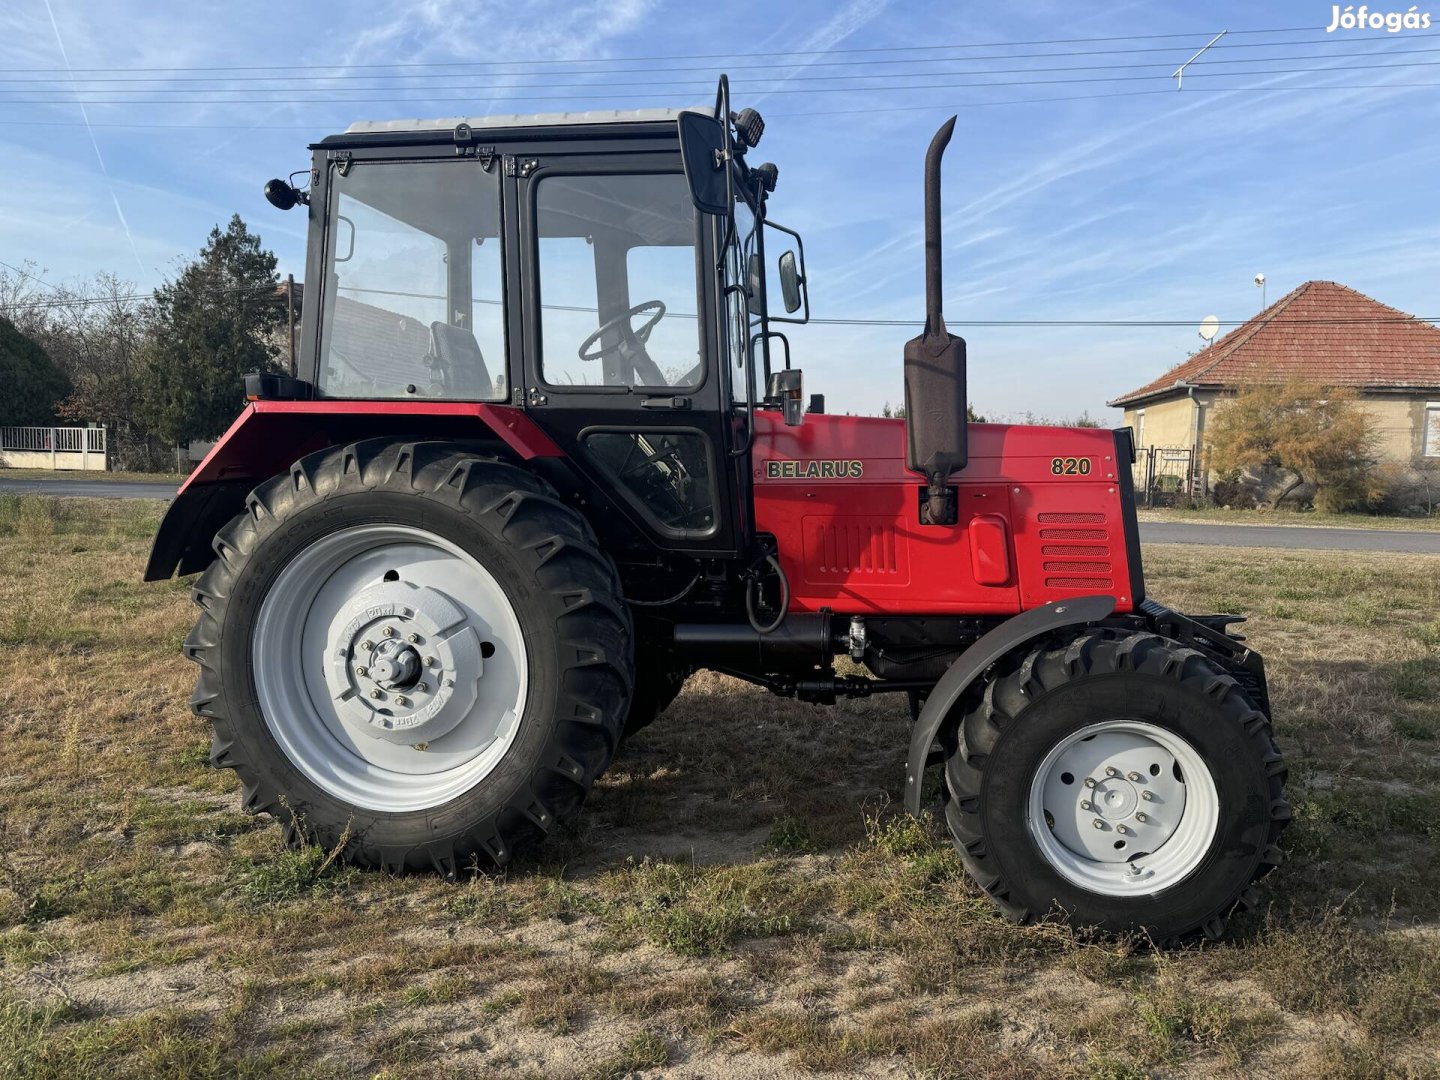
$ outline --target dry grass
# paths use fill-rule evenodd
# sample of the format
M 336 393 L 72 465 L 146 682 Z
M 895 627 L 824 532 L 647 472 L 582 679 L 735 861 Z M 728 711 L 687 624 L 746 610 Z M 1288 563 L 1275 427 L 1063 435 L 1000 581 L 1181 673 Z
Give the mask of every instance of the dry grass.
M 7 480 L 34 479 L 59 479 L 66 480 L 170 483 L 177 486 L 185 477 L 187 473 L 175 472 L 144 472 L 117 470 L 109 471 L 33 469 L 0 467 L 0 486 Z
M 1291 859 L 1267 884 L 1268 909 L 1240 921 L 1226 943 L 1161 956 L 1126 942 L 1093 943 L 1059 926 L 1016 928 L 998 919 L 967 880 L 939 829 L 895 814 L 908 725 L 902 703 L 877 699 L 824 709 L 773 699 L 714 675 L 697 676 L 663 719 L 622 751 L 577 828 L 499 878 L 398 880 L 338 868 L 317 851 L 284 851 L 275 826 L 240 814 L 231 776 L 206 766 L 206 733 L 184 706 L 193 672 L 178 653 L 192 616 L 184 584 L 137 581 L 158 505 L 0 497 L 0 1077 L 495 1075 L 540 1077 L 870 1075 L 923 1076 L 1440 1076 L 1440 563 L 1416 556 L 1152 548 L 1148 561 L 1153 593 L 1186 610 L 1249 610 L 1254 643 L 1269 657 L 1279 733 L 1293 769 Z

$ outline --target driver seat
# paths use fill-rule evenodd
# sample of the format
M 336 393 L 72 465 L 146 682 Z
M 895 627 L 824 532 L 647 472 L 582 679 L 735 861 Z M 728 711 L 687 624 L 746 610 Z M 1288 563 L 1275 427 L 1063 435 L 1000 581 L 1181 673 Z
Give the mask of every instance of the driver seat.
M 457 397 L 488 400 L 496 398 L 496 389 L 477 340 L 470 329 L 435 320 L 430 326 L 430 349 L 435 367 L 441 375 L 448 390 Z

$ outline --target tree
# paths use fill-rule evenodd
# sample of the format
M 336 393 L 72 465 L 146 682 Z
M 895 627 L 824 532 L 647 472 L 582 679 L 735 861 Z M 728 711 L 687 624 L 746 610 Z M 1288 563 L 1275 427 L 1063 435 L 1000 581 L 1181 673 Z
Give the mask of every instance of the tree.
M 903 403 L 897 406 L 892 406 L 888 400 L 883 404 L 881 416 L 887 418 L 906 418 L 906 408 Z M 968 421 L 974 423 L 986 423 L 985 417 L 976 413 L 973 406 L 967 403 L 966 412 Z
M 1290 477 L 1271 504 L 1273 509 L 1307 482 L 1316 485 L 1315 505 L 1332 511 L 1371 505 L 1384 493 L 1373 469 L 1375 434 L 1369 414 L 1357 406 L 1355 392 L 1342 388 L 1330 388 L 1293 380 L 1285 384 L 1247 386 L 1217 408 L 1206 430 L 1210 467 L 1223 476 L 1251 472 L 1264 482 L 1267 471 L 1278 471 Z
M 149 429 L 172 445 L 218 437 L 235 416 L 241 403 L 241 378 L 248 371 L 278 371 L 275 341 L 285 313 L 275 298 L 277 260 L 236 214 L 224 231 L 216 226 L 196 259 L 182 266 L 176 278 L 155 290 L 150 313 L 152 332 L 144 350 L 141 414 Z
M 23 333 L 7 318 L 0 316 L 0 391 L 0 426 L 47 425 L 54 423 L 56 403 L 70 391 L 70 384 L 45 351 L 34 339 Z

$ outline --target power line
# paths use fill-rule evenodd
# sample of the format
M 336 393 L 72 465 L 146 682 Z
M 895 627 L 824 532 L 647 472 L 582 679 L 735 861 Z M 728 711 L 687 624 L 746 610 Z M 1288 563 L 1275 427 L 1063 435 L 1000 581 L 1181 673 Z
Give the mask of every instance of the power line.
M 531 75 L 527 70 L 381 74 L 294 75 L 274 68 L 280 74 L 217 76 L 128 75 L 76 79 L 80 83 L 158 82 L 166 83 L 241 82 L 331 82 L 364 79 L 416 80 L 461 77 L 466 78 L 493 78 Z M 1158 53 L 1172 55 L 1182 46 L 1133 49 L 1110 49 L 1000 54 L 971 57 L 943 57 L 855 60 L 827 62 L 725 65 L 727 72 L 755 70 L 770 72 L 791 67 L 805 70 L 893 65 L 990 63 L 1003 60 L 1068 58 L 1072 57 Z M 555 75 L 600 77 L 630 73 L 696 75 L 713 80 L 714 66 L 659 68 L 650 65 L 635 68 L 547 71 L 547 79 Z M 1220 64 L 1339 58 L 1348 55 L 1388 55 L 1433 52 L 1435 48 L 1407 49 L 1387 48 L 1383 49 L 1362 49 L 1357 53 L 1330 53 L 1199 61 L 1196 66 Z M 1326 39 L 1301 42 L 1254 42 L 1215 47 L 1212 52 L 1222 49 L 1285 48 L 1310 44 L 1346 47 L 1376 44 L 1366 39 Z M 13 79 L 0 77 L 0 82 L 25 86 L 58 83 L 67 88 L 70 80 L 58 78 Z M 1174 61 L 1157 60 L 1152 63 L 1101 65 L 1097 67 L 1165 67 Z M 783 75 L 784 80 L 832 79 L 844 76 L 817 76 Z M 455 67 L 492 67 L 495 62 L 456 62 Z M 1027 68 L 1018 70 L 1092 70 L 1091 68 Z M 151 71 L 168 70 L 136 68 L 112 70 Z M 1410 38 L 1439 36 L 1431 33 Z M 212 72 L 232 69 L 212 68 Z
M 1199 325 L 1196 319 L 1064 320 L 1020 319 L 999 320 L 947 319 L 947 325 L 1000 328 L 1040 327 L 1061 328 L 1187 328 Z M 1440 321 L 1440 317 L 1396 315 L 1358 318 L 1271 318 L 1267 326 L 1352 326 L 1404 324 L 1427 325 Z M 0 311 L 120 303 L 138 303 L 152 298 L 151 292 L 121 296 L 70 298 L 0 305 Z M 817 325 L 866 326 L 911 328 L 922 325 L 924 320 L 812 318 L 808 322 Z M 214 297 L 245 294 L 275 295 L 280 285 L 270 285 L 209 290 Z M 444 297 L 341 286 L 351 291 L 440 299 Z M 1254 321 L 1256 316 L 1245 319 L 1219 321 L 1221 326 L 1238 327 Z M 559 310 L 582 312 L 596 309 L 559 305 L 544 305 Z
M 543 58 L 496 62 L 529 68 L 571 63 L 646 63 L 693 60 L 718 60 L 734 58 L 818 56 L 992 48 L 1155 40 L 1196 39 L 1209 36 L 1209 30 L 1183 33 L 1104 36 L 1100 37 L 882 47 L 882 46 L 770 52 L 692 54 L 598 58 L 575 57 L 561 58 Z M 212 71 L 234 72 L 274 70 L 276 65 L 250 65 L 246 66 L 227 66 L 124 68 L 107 67 L 65 69 L 47 68 L 0 69 L 4 74 L 55 74 L 137 71 L 199 72 Z M 282 65 L 297 68 L 341 67 L 353 70 L 385 70 L 467 66 L 476 66 L 477 61 L 428 61 L 392 64 Z M 1304 26 L 1229 31 L 1232 36 L 1262 34 L 1305 33 L 1323 30 L 1323 26 Z
M 393 93 L 461 90 L 488 91 L 532 88 L 538 84 L 530 82 L 483 83 L 441 86 L 288 86 L 235 88 L 229 87 L 185 87 L 181 88 L 151 87 L 139 89 L 111 88 L 0 88 L 0 94 L 35 93 L 52 95 L 82 93 L 135 94 L 228 94 L 248 92 L 341 93 L 388 91 Z M 983 78 L 993 75 L 1135 70 L 1153 70 L 1157 75 L 1138 78 L 1158 78 L 1163 72 L 1167 77 L 1171 66 L 1168 61 L 1142 64 L 1115 64 L 1006 68 L 981 71 L 820 75 L 783 76 L 783 82 L 827 82 L 923 78 L 948 75 Z M 661 80 L 544 83 L 542 88 L 612 89 L 622 87 L 678 87 L 682 85 L 709 87 L 711 79 Z M 1280 68 L 1224 72 L 1192 72 L 1192 77 L 1226 77 L 1253 74 L 1274 74 L 1393 67 L 1433 66 L 1434 62 L 1417 61 L 1408 63 L 1367 65 L 1336 64 L 1323 68 Z M 1257 57 L 1196 63 L 1194 67 L 1247 63 L 1288 63 L 1316 59 L 1337 59 L 1326 55 Z M 1440 52 L 1440 46 L 1425 49 L 1372 51 L 1361 55 L 1374 56 Z M 393 78 L 432 78 L 436 76 L 389 76 Z M 748 85 L 744 79 L 734 79 L 735 86 Z M 276 76 L 263 81 L 286 81 L 285 77 Z M 875 87 L 876 90 L 902 89 L 906 87 Z M 1037 84 L 1068 80 L 1035 80 Z M 467 76 L 461 78 L 490 78 L 483 75 Z M 816 88 L 813 92 L 826 92 L 827 88 Z M 987 85 L 1011 85 L 1004 82 Z M 519 73 L 505 73 L 505 78 Z
M 365 87 L 313 88 L 320 91 L 354 93 L 393 89 L 389 97 L 238 98 L 181 98 L 177 97 L 113 99 L 67 96 L 48 99 L 4 98 L 5 104 L 49 106 L 75 104 L 111 106 L 195 105 L 418 104 L 433 102 L 470 102 L 483 87 L 447 86 L 416 88 Z M 768 96 L 790 96 L 824 94 L 909 92 L 940 89 L 982 89 L 1000 87 L 1065 85 L 1146 81 L 1155 82 L 1164 77 L 1157 74 L 1042 79 L 945 82 L 899 85 L 789 88 L 783 84 L 774 88 L 746 86 L 746 93 Z M 1440 66 L 1440 61 L 1414 61 L 1395 64 L 1344 64 L 1325 67 L 1253 69 L 1225 72 L 1196 72 L 1191 78 L 1222 78 L 1327 73 Z M 668 90 L 643 90 L 614 93 L 591 93 L 582 95 L 589 100 L 627 100 L 639 98 L 675 98 L 688 91 Z M 573 101 L 577 94 L 508 94 L 503 101 Z M 241 89 L 194 90 L 192 93 L 229 94 L 245 92 Z M 110 93 L 164 93 L 156 90 L 110 91 Z M 396 92 L 414 89 L 418 96 L 399 97 Z M 455 91 L 468 91 L 466 96 L 451 96 Z M 8 95 L 25 91 L 0 90 Z M 70 93 L 63 91 L 42 91 L 55 94 Z M 284 92 L 301 92 L 295 87 Z
M 34 281 L 53 291 L 59 291 L 58 287 L 46 281 L 42 278 L 23 269 L 2 261 L 0 261 L 0 266 L 24 277 Z
M 912 112 L 950 111 L 987 107 L 1067 102 L 1163 95 L 1173 99 L 1179 96 L 1175 90 L 1169 87 L 1161 89 L 1018 98 L 973 102 L 938 102 L 909 106 L 826 109 L 807 109 L 802 112 L 766 112 L 772 118 L 802 118 L 826 116 L 852 116 Z M 1321 92 L 1351 90 L 1403 91 L 1421 89 L 1440 88 L 1440 83 L 1396 83 L 1375 84 L 1280 85 L 1229 87 L 1195 87 L 1186 89 L 1183 94 Z M 168 124 L 92 121 L 91 126 L 101 128 L 143 130 L 215 130 L 216 123 L 172 123 Z M 0 120 L 0 126 L 57 127 L 84 126 L 78 121 L 48 120 Z M 244 125 L 245 130 L 314 131 L 317 123 L 277 125 Z M 310 102 L 305 104 L 337 104 L 364 103 L 358 99 L 354 101 Z M 210 104 L 232 104 L 227 101 Z

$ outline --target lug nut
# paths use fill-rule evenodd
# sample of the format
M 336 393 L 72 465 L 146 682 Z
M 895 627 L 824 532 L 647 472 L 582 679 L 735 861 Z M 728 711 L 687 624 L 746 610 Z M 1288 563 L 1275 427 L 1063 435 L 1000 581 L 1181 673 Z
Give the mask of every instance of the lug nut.
M 1113 767 L 1107 767 L 1105 771 L 1107 776 L 1112 778 L 1120 776 L 1119 770 Z
M 1080 808 L 1084 811 L 1092 811 L 1094 808 L 1092 802 L 1085 800 L 1080 803 Z
M 1129 830 L 1122 824 L 1117 824 L 1115 827 L 1117 833 L 1126 834 Z
M 411 632 L 406 639 L 413 644 L 419 643 L 421 637 L 416 633 Z
M 382 695 L 381 691 L 377 689 L 373 689 L 369 692 L 369 696 L 373 699 L 380 699 Z
M 361 647 L 368 651 L 373 650 L 375 646 L 373 642 L 365 639 L 362 643 Z
M 427 693 L 429 689 L 427 685 L 423 682 L 416 685 L 415 689 L 417 693 Z
M 383 635 L 388 638 L 395 636 L 395 631 L 393 627 L 387 626 L 383 630 Z
M 1146 801 L 1152 801 L 1155 797 L 1153 793 L 1149 790 L 1143 790 L 1141 793 L 1141 798 Z
M 403 695 L 397 695 L 395 700 L 397 705 L 402 706 L 406 706 L 409 704 L 409 700 Z
M 424 662 L 426 666 L 431 667 L 435 666 L 437 662 L 435 657 L 431 656 L 425 658 Z
M 1147 815 L 1142 812 L 1136 812 L 1135 817 L 1138 822 L 1145 823 L 1149 821 Z
M 1096 780 L 1091 777 L 1086 777 L 1083 784 L 1088 788 L 1095 788 L 1097 784 Z
M 1140 773 L 1131 770 L 1127 775 L 1127 779 L 1135 783 L 1139 783 L 1143 782 L 1143 778 Z
M 356 675 L 363 677 L 368 674 L 368 670 L 365 666 L 360 666 L 356 668 Z
M 1101 819 L 1097 818 L 1093 820 L 1093 827 L 1097 829 L 1105 829 L 1105 823 Z

